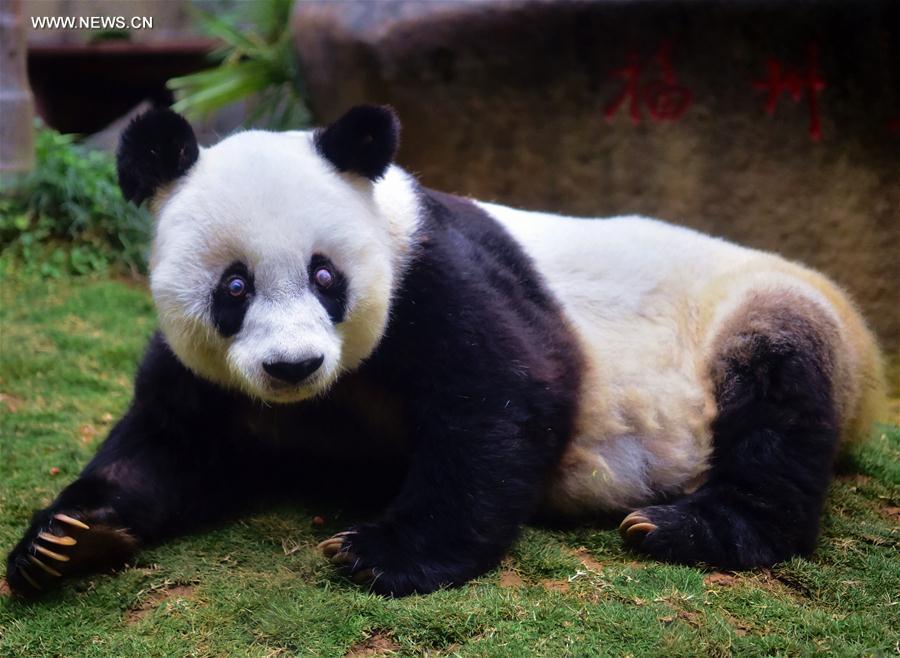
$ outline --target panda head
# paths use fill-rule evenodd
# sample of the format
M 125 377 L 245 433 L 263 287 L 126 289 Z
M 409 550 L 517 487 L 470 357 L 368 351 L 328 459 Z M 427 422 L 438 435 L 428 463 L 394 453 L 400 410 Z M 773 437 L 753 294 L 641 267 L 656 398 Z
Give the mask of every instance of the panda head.
M 259 131 L 240 132 L 208 148 L 199 148 L 191 127 L 182 117 L 168 110 L 153 110 L 136 118 L 123 133 L 117 156 L 120 186 L 126 198 L 137 203 L 149 200 L 156 219 L 150 282 L 162 332 L 178 358 L 198 375 L 266 402 L 293 403 L 325 391 L 342 373 L 353 369 L 375 349 L 386 325 L 394 273 L 391 225 L 375 203 L 374 182 L 387 173 L 398 143 L 399 123 L 389 108 L 364 106 L 352 109 L 332 125 L 318 131 L 275 133 Z

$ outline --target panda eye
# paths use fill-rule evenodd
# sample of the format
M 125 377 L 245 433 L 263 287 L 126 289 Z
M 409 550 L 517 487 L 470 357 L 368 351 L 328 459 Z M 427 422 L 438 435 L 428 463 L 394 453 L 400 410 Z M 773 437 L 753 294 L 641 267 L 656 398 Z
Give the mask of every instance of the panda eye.
M 321 254 L 313 254 L 307 269 L 310 288 L 335 324 L 342 322 L 345 318 L 347 309 L 348 291 L 348 281 L 344 275 L 329 258 Z
M 334 275 L 328 267 L 318 267 L 314 272 L 313 279 L 318 287 L 324 290 L 330 288 L 334 282 Z
M 229 295 L 239 298 L 246 295 L 248 286 L 246 281 L 242 276 L 234 275 L 229 277 L 225 283 L 225 287 Z

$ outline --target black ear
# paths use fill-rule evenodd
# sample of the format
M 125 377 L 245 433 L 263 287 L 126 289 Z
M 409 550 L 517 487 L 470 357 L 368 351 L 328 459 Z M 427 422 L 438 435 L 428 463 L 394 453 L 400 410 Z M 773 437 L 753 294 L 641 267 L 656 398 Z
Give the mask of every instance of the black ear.
M 196 137 L 190 125 L 183 117 L 168 109 L 152 109 L 133 119 L 121 136 L 117 154 L 117 164 L 119 184 L 124 198 L 138 204 L 151 197 L 161 185 L 172 181 L 185 174 L 196 161 L 199 153 Z
M 353 172 L 375 181 L 382 176 L 393 160 L 399 141 L 400 123 L 394 111 L 386 106 L 363 105 L 352 108 L 334 123 L 315 132 L 315 145 L 320 154 L 333 164 L 339 172 Z

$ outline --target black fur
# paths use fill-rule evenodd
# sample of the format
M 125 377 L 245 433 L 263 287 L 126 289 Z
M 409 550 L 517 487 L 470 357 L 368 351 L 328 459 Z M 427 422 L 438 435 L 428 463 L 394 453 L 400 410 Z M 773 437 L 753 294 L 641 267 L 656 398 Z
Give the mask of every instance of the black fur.
M 815 310 L 797 310 L 810 304 L 800 299 L 771 304 L 765 298 L 751 302 L 737 325 L 727 329 L 712 376 L 715 381 L 718 413 L 713 425 L 714 451 L 709 479 L 698 491 L 673 503 L 645 508 L 640 512 L 658 528 L 645 536 L 639 532 L 633 539 L 637 549 L 659 559 L 687 563 L 701 562 L 731 570 L 771 565 L 795 555 L 810 554 L 816 546 L 820 515 L 832 471 L 839 431 L 832 391 L 831 350 L 826 335 L 831 321 Z
M 120 187 L 126 200 L 139 204 L 153 196 L 159 187 L 184 175 L 195 163 L 200 152 L 195 135 L 190 125 L 184 118 L 168 109 L 152 109 L 133 119 L 122 135 L 117 154 L 117 168 Z
M 214 324 L 219 333 L 225 337 L 233 336 L 239 332 L 248 308 L 253 298 L 255 291 L 253 275 L 242 262 L 234 262 L 223 273 L 218 284 L 212 293 L 211 313 Z M 246 294 L 242 297 L 235 297 L 230 294 L 227 287 L 229 279 L 235 275 L 240 276 L 246 283 L 247 287 Z
M 545 480 L 571 435 L 582 366 L 577 344 L 561 319 L 560 307 L 544 288 L 529 261 L 501 227 L 470 202 L 438 192 L 424 191 L 425 220 L 419 239 L 419 249 L 392 310 L 392 319 L 382 343 L 362 371 L 380 387 L 405 400 L 409 424 L 416 429 L 416 446 L 402 492 L 375 521 L 358 526 L 344 548 L 355 557 L 350 572 L 376 569 L 375 591 L 399 595 L 462 583 L 494 566 L 513 542 L 521 525 L 534 511 Z
M 332 163 L 339 172 L 353 172 L 374 181 L 383 176 L 393 159 L 399 143 L 400 124 L 392 109 L 384 106 L 358 106 L 351 109 L 335 122 L 327 127 L 319 130 L 315 134 L 315 146 L 322 156 Z
M 547 293 L 525 255 L 499 225 L 471 203 L 448 195 L 423 191 L 426 216 L 418 238 L 419 247 L 398 291 L 387 332 L 377 350 L 357 372 L 345 376 L 326 397 L 290 406 L 263 406 L 200 380 L 178 363 L 159 335 L 153 341 L 139 372 L 132 406 L 79 478 L 45 511 L 9 558 L 9 581 L 15 592 L 36 593 L 20 573 L 22 566 L 46 585 L 54 579 L 27 566 L 44 519 L 60 511 L 88 522 L 126 530 L 140 544 L 158 541 L 231 515 L 254 501 L 303 488 L 337 494 L 357 484 L 371 497 L 372 486 L 395 482 L 400 491 L 374 520 L 357 526 L 346 547 L 355 557 L 351 572 L 377 569 L 373 590 L 401 595 L 464 582 L 496 565 L 536 506 L 546 477 L 558 460 L 572 431 L 581 367 L 580 354 L 553 298 Z M 123 560 L 122 551 L 110 551 L 110 563 Z M 395 409 L 397 418 L 389 418 L 384 410 Z

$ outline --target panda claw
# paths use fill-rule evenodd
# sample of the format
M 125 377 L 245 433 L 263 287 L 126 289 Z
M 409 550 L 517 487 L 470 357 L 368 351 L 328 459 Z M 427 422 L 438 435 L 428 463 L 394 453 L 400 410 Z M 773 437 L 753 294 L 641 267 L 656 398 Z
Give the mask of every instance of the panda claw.
M 620 524 L 620 528 L 625 528 L 635 523 L 644 523 L 649 522 L 649 518 L 648 518 L 640 511 L 634 511 L 627 515 Z
M 68 515 L 62 513 L 58 513 L 53 516 L 56 520 L 82 530 L 88 530 L 91 528 L 83 522 Z
M 56 560 L 60 562 L 67 562 L 70 560 L 69 556 L 64 555 L 50 550 L 40 545 L 34 544 L 33 546 L 36 551 L 52 559 Z
M 631 513 L 624 518 L 619 527 L 619 531 L 625 541 L 633 545 L 639 543 L 648 535 L 656 530 L 658 526 L 651 522 L 644 512 L 639 510 Z
M 369 568 L 358 571 L 350 576 L 351 580 L 358 585 L 371 584 L 376 579 L 375 570 L 374 568 Z
M 343 540 L 335 538 L 331 538 L 320 543 L 317 548 L 323 553 L 326 558 L 333 558 L 341 549 L 343 545 Z
M 41 586 L 36 580 L 32 578 L 24 567 L 19 567 L 18 571 L 23 578 L 34 588 L 37 590 L 42 590 Z
M 31 563 L 37 566 L 45 572 L 53 576 L 57 577 L 61 577 L 62 575 L 60 572 L 46 564 L 33 555 L 28 555 L 28 558 Z
M 651 523 L 648 522 L 644 523 L 637 523 L 628 527 L 625 531 L 626 537 L 629 538 L 636 537 L 638 533 L 646 535 L 657 529 L 657 526 Z
M 352 535 L 357 534 L 353 531 L 344 531 L 334 535 L 318 544 L 317 548 L 323 553 L 326 558 L 332 559 L 337 555 L 344 551 L 344 539 Z
M 623 533 L 630 527 L 639 523 L 648 523 L 651 521 L 643 514 L 637 511 L 631 513 L 624 518 L 620 524 L 619 529 Z
M 329 560 L 334 564 L 345 566 L 353 566 L 358 561 L 357 557 L 348 551 L 344 550 L 333 555 Z
M 62 546 L 73 546 L 78 543 L 73 537 L 54 535 L 47 532 L 40 532 L 38 535 L 39 538 L 46 542 Z

